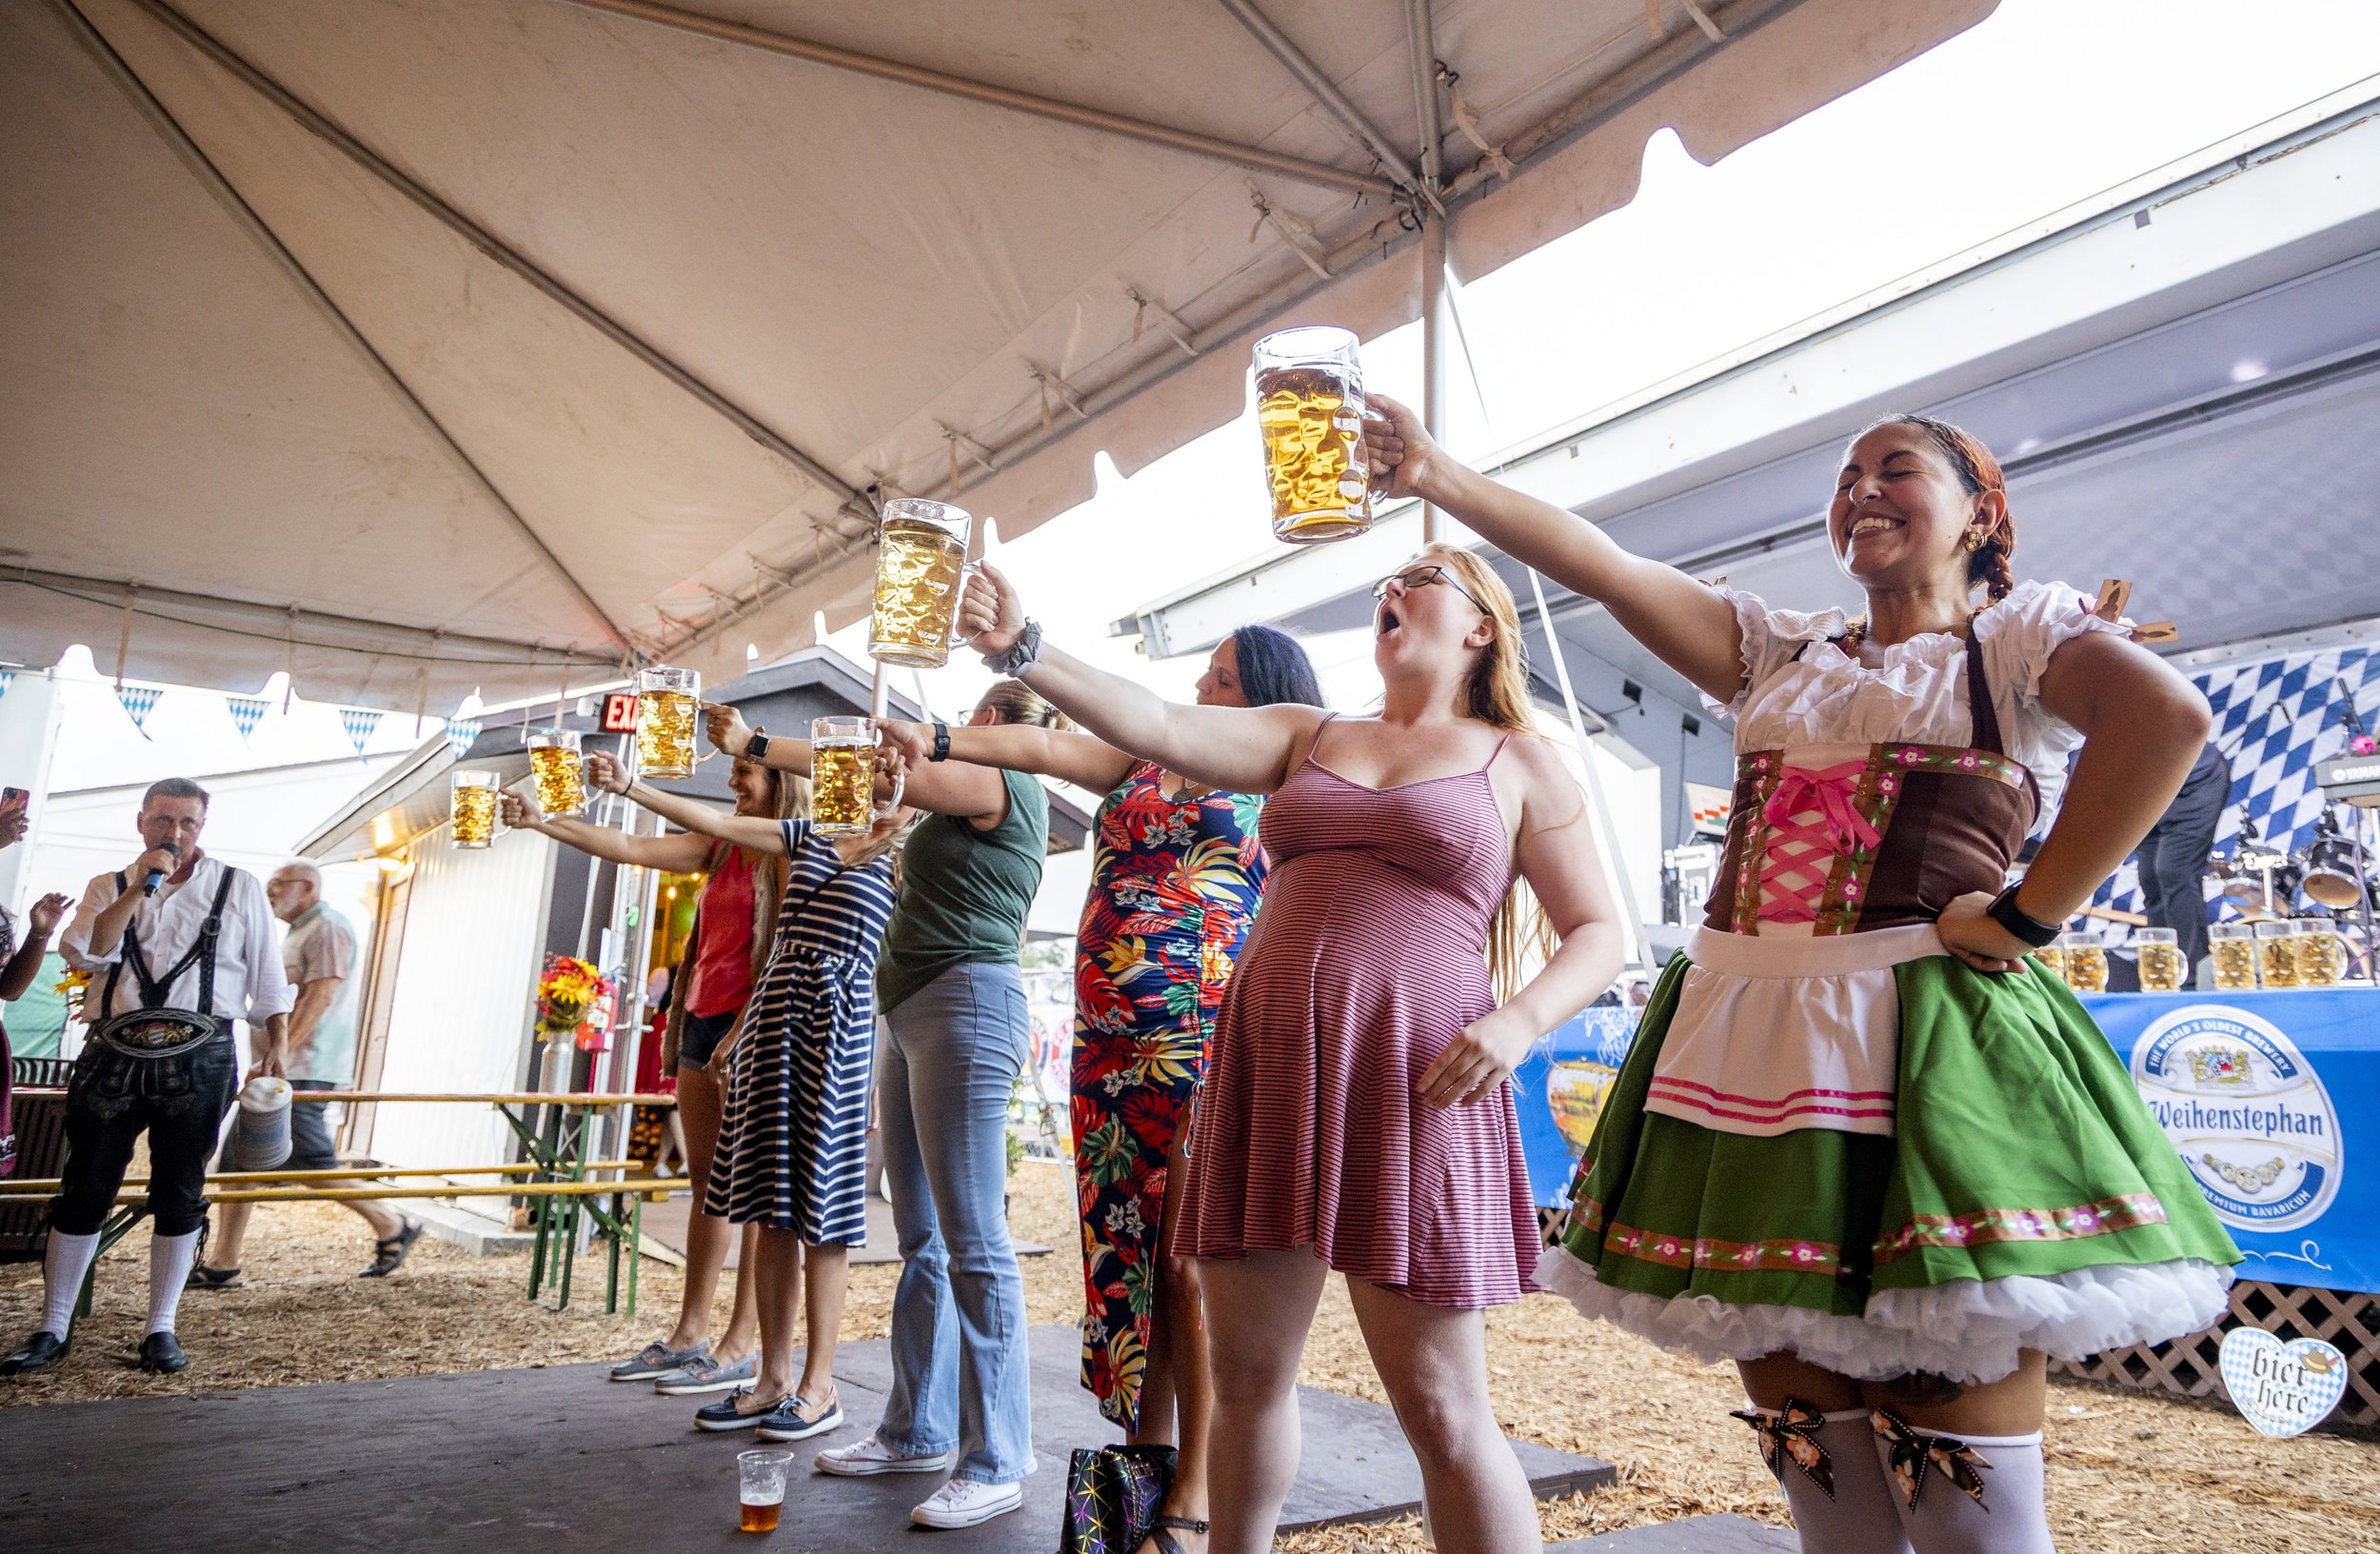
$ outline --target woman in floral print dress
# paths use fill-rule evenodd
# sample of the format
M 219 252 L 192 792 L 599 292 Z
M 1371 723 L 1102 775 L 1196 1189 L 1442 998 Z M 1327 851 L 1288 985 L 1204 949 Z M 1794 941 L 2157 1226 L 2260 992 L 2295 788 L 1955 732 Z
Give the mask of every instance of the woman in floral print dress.
M 1047 774 L 1108 795 L 1097 817 L 1092 879 L 1079 933 L 1071 1108 L 1086 1280 L 1081 1382 L 1134 1444 L 1179 1444 L 1179 1464 L 1166 1513 L 1205 1518 L 1205 1428 L 1210 1390 L 1195 1264 L 1171 1254 L 1168 1234 L 1187 1172 L 1173 1169 L 1187 1141 L 1189 1115 L 1230 971 L 1257 907 L 1265 867 L 1256 836 L 1260 798 L 1206 789 L 1081 732 L 1000 727 L 947 728 L 946 758 Z M 1319 705 L 1321 693 L 1312 665 L 1293 637 L 1251 625 L 1220 643 L 1197 689 L 1200 703 L 1214 706 Z M 936 760 L 934 726 L 883 723 L 885 737 L 918 760 Z

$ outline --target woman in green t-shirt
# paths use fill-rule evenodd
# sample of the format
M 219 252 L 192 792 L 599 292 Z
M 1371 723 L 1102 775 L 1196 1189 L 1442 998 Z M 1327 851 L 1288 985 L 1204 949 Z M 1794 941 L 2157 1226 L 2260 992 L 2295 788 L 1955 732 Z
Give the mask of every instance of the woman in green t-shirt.
M 1036 777 L 954 762 L 907 766 L 905 803 L 926 812 L 901 851 L 901 889 L 875 982 L 889 1038 L 881 1044 L 876 1094 L 903 1266 L 892 1315 L 893 1385 L 877 1430 L 859 1444 L 821 1454 L 818 1467 L 843 1476 L 951 1470 L 953 1477 L 911 1513 L 913 1522 L 931 1527 L 971 1526 L 1021 1505 L 1021 1480 L 1033 1469 L 1022 1283 L 1005 1221 L 1006 1122 L 1010 1091 L 1028 1056 L 1028 1023 L 1018 955 L 1048 842 L 1047 796 Z M 726 707 L 706 707 L 710 738 L 724 753 L 806 773 L 812 757 L 808 741 L 755 736 Z M 986 690 L 968 725 L 1058 726 L 1059 713 L 1021 683 L 1004 680 Z

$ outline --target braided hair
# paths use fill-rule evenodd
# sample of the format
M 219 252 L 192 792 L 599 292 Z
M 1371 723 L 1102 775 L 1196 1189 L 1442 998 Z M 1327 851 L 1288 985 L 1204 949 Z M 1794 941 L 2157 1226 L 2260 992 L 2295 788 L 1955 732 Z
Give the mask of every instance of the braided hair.
M 2005 476 L 1998 461 L 1979 438 L 1952 423 L 1918 413 L 1901 412 L 1885 415 L 1862 429 L 1860 437 L 1886 426 L 1903 425 L 1914 427 L 1925 432 L 1954 469 L 1970 496 L 1995 490 L 2003 495 L 1999 514 L 1968 556 L 1966 575 L 1971 586 L 1981 582 L 1987 590 L 1987 608 L 2001 601 L 2013 588 L 2011 566 L 2017 537 L 2007 504 Z

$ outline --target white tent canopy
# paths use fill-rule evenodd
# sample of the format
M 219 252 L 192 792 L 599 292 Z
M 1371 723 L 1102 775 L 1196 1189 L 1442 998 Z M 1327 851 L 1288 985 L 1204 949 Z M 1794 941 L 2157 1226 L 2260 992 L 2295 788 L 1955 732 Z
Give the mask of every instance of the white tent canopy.
M 949 492 L 1013 537 L 1088 496 L 1097 449 L 1130 472 L 1240 409 L 1248 336 L 1290 312 L 1376 335 L 1417 316 L 1427 255 L 1474 279 L 1630 198 L 1646 137 L 1666 125 L 1709 161 L 1974 23 L 1994 0 L 1251 0 L 1089 8 L 1051 0 L 859 7 L 790 0 L 30 0 L 0 10 L 0 344 L 8 364 L 0 419 L 0 660 L 47 665 L 78 639 L 125 674 L 250 691 L 284 667 L 307 696 L 410 710 L 586 684 L 650 658 L 721 670 L 863 608 L 874 506 L 887 492 Z

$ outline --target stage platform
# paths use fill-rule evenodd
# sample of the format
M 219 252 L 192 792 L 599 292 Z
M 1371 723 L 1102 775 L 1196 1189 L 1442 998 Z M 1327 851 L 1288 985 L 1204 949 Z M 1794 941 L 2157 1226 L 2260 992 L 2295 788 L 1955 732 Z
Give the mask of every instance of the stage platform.
M 1032 1330 L 1037 1474 L 1027 1481 L 1025 1508 L 972 1530 L 929 1533 L 910 1526 L 906 1511 L 935 1487 L 925 1474 L 835 1480 L 807 1467 L 817 1449 L 860 1439 L 877 1419 L 890 1377 L 885 1342 L 847 1345 L 837 1365 L 847 1424 L 800 1446 L 783 1526 L 764 1540 L 737 1532 L 735 1453 L 760 1444 L 747 1434 L 704 1435 L 690 1427 L 694 1401 L 660 1398 L 646 1386 L 607 1383 L 594 1365 L 0 1410 L 0 1522 L 10 1554 L 171 1547 L 179 1554 L 253 1554 L 285 1549 L 319 1554 L 501 1548 L 508 1554 L 649 1554 L 653 1549 L 839 1554 L 913 1546 L 947 1554 L 1045 1554 L 1057 1544 L 1068 1451 L 1116 1438 L 1077 1382 L 1077 1334 L 1057 1325 Z M 1418 1506 L 1418 1472 L 1388 1408 L 1308 1388 L 1301 1393 L 1306 1449 L 1283 1525 L 1376 1519 Z M 1517 1443 L 1521 1463 L 1541 1496 L 1606 1485 L 1616 1476 L 1609 1464 Z

